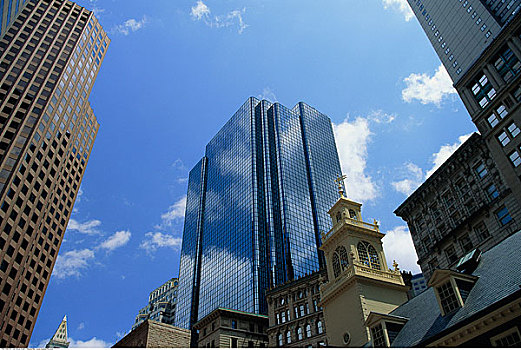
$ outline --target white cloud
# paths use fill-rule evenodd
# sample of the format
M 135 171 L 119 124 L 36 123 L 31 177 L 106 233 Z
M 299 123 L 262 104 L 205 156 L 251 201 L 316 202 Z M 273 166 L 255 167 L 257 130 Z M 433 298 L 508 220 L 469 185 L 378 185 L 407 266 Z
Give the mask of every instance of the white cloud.
M 82 322 L 78 325 L 77 330 L 81 330 L 85 328 L 85 324 L 86 323 Z
M 110 348 L 113 344 L 97 338 L 95 337 L 94 337 L 89 340 L 84 341 L 80 340 L 75 340 L 71 338 L 67 338 L 70 343 L 69 348 Z
M 393 122 L 396 118 L 396 114 L 390 114 L 386 113 L 381 110 L 371 112 L 368 116 L 368 119 L 378 124 L 389 124 Z
M 443 145 L 438 152 L 433 154 L 433 167 L 428 172 L 427 170 L 426 179 L 433 174 L 451 155 L 473 134 L 471 133 L 469 134 L 460 136 L 457 142 L 451 145 L 452 144 Z
M 387 9 L 391 8 L 398 11 L 403 14 L 406 21 L 410 21 L 414 16 L 414 14 L 407 2 L 407 0 L 382 0 L 385 9 Z
M 413 73 L 404 79 L 407 87 L 402 92 L 402 99 L 406 102 L 410 103 L 414 100 L 418 100 L 423 104 L 427 104 L 432 103 L 439 106 L 444 98 L 450 95 L 457 93 L 453 86 L 452 80 L 443 65 L 440 65 L 432 77 L 425 73 L 419 74 Z
M 245 7 L 241 10 L 234 10 L 224 15 L 210 17 L 211 11 L 207 5 L 202 1 L 198 0 L 195 6 L 191 7 L 191 12 L 190 14 L 193 19 L 198 21 L 203 20 L 206 25 L 213 28 L 217 28 L 228 27 L 237 24 L 238 28 L 238 33 L 241 34 L 249 25 L 245 24 L 242 16 L 245 12 Z
M 261 100 L 267 100 L 271 102 L 276 102 L 277 100 L 277 98 L 273 90 L 269 87 L 265 87 L 262 92 L 261 94 L 257 95 L 257 98 Z
M 351 199 L 358 201 L 374 200 L 377 196 L 377 188 L 371 177 L 365 173 L 366 168 L 367 150 L 367 145 L 372 134 L 369 127 L 369 120 L 358 116 L 352 123 L 347 118 L 341 123 L 333 126 L 337 147 L 343 174 L 347 176 L 346 182 L 347 192 L 347 196 Z
M 388 232 L 383 239 L 383 243 L 386 257 L 389 268 L 392 268 L 393 260 L 395 260 L 399 265 L 400 270 L 412 271 L 413 273 L 420 272 L 420 268 L 417 264 L 418 259 L 411 236 L 408 230 L 407 226 L 398 226 Z
M 161 226 L 155 228 L 170 226 L 173 222 L 184 218 L 186 207 L 186 199 L 187 199 L 186 195 L 180 199 L 171 206 L 169 208 L 167 212 L 162 214 L 161 218 L 163 221 Z
M 432 168 L 424 172 L 420 167 L 413 163 L 405 163 L 402 169 L 398 171 L 403 179 L 395 182 L 391 182 L 391 184 L 395 190 L 407 196 L 411 194 L 429 177 L 472 135 L 472 133 L 458 137 L 458 141 L 453 144 L 442 145 L 439 151 L 433 154 L 432 155 Z
M 188 181 L 188 177 L 180 177 L 178 178 L 177 179 L 177 183 L 182 184 L 187 183 Z
M 67 228 L 67 230 L 71 231 L 75 231 L 86 234 L 96 234 L 100 232 L 96 229 L 101 225 L 101 221 L 95 219 L 81 223 L 77 221 L 74 219 L 70 219 Z
M 204 18 L 208 18 L 210 14 L 210 10 L 207 5 L 202 2 L 204 1 L 199 0 L 196 5 L 191 8 L 191 15 L 194 19 L 199 20 L 203 19 Z
M 141 20 L 137 20 L 132 18 L 127 20 L 122 24 L 117 25 L 114 29 L 117 32 L 126 36 L 130 34 L 131 32 L 135 32 L 143 28 L 144 28 L 145 24 L 148 23 L 148 19 L 145 15 Z
M 172 163 L 172 167 L 176 170 L 182 171 L 186 171 L 187 170 L 185 164 L 184 166 L 184 162 L 179 158 Z
M 146 239 L 141 243 L 140 248 L 145 249 L 147 253 L 151 253 L 155 251 L 159 248 L 171 248 L 177 251 L 181 247 L 182 239 L 169 234 L 164 234 L 160 232 L 150 232 L 145 234 Z
M 105 249 L 109 251 L 111 251 L 117 248 L 121 247 L 125 245 L 129 242 L 131 236 L 131 232 L 129 231 L 118 231 L 108 238 L 108 239 L 101 243 L 100 248 Z
M 403 175 L 407 177 L 402 180 L 391 183 L 395 190 L 408 196 L 422 184 L 424 180 L 424 176 L 423 171 L 420 167 L 412 163 L 405 163 L 404 166 L 404 173 Z
M 94 252 L 89 249 L 84 249 L 82 250 L 72 250 L 58 256 L 52 275 L 59 279 L 62 279 L 71 276 L 79 277 L 81 275 L 81 271 L 87 268 L 90 260 L 94 259 Z
M 70 343 L 69 348 L 110 348 L 113 344 L 94 337 L 89 340 L 84 341 L 80 340 L 75 340 L 68 336 L 68 340 Z M 46 344 L 50 341 L 50 338 L 41 340 L 37 348 L 45 348 Z M 29 348 L 34 348 L 34 346 L 30 345 Z

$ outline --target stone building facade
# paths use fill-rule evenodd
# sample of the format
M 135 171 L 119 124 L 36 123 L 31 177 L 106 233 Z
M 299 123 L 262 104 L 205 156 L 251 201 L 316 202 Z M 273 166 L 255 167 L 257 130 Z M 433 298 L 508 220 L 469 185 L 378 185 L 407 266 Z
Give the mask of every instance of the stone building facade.
M 502 29 L 500 33 L 481 54 L 470 68 L 457 82 L 455 86 L 474 123 L 488 146 L 490 152 L 490 156 L 496 165 L 506 184 L 512 191 L 517 199 L 521 202 L 521 137 L 519 137 L 521 124 L 521 55 L 521 16 L 519 11 L 510 22 Z
M 217 308 L 194 325 L 194 329 L 198 334 L 198 341 L 197 346 L 201 348 L 235 348 L 258 347 L 268 347 L 268 339 L 266 332 L 268 325 L 268 316 L 221 308 Z
M 395 210 L 395 214 L 403 218 L 407 223 L 419 258 L 418 262 L 427 281 L 436 268 L 454 268 L 464 255 L 476 248 L 485 252 L 521 228 L 521 209 L 513 191 L 503 177 L 498 165 L 493 159 L 487 143 L 479 134 L 474 133 L 450 158 Z
M 134 329 L 114 345 L 113 348 L 186 348 L 190 347 L 190 332 L 191 331 L 151 320 L 146 320 Z
M 322 308 L 320 305 L 320 292 L 319 287 L 327 278 L 327 274 L 325 269 L 323 269 L 271 289 L 266 292 L 268 308 L 269 326 L 267 331 L 269 340 L 269 347 L 318 347 L 327 345 L 327 341 L 325 325 Z

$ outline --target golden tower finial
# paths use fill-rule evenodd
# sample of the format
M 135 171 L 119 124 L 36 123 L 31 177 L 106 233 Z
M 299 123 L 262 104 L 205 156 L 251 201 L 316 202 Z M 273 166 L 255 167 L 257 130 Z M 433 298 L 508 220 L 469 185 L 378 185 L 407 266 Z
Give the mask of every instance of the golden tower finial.
M 395 272 L 399 271 L 398 262 L 397 264 L 396 260 L 393 260 L 393 263 L 394 271 L 397 271 Z
M 344 193 L 343 187 L 344 181 L 347 177 L 346 175 L 340 175 L 335 181 L 338 187 L 338 191 L 340 195 L 341 198 L 345 198 Z

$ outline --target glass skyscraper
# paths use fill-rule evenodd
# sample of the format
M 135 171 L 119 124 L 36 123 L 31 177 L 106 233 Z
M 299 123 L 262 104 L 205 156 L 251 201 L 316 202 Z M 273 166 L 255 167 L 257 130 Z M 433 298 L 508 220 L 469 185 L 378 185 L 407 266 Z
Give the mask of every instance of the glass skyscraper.
M 407 0 L 414 13 L 436 52 L 455 84 L 478 58 L 482 53 L 499 34 L 504 26 L 514 17 L 521 7 L 521 0 L 454 0 L 450 1 L 430 0 Z
M 321 245 L 319 232 L 328 232 L 330 224 L 327 212 L 337 199 L 335 180 L 341 171 L 330 118 L 304 103 L 298 103 L 293 109 L 250 97 L 207 145 L 205 157 L 191 170 L 189 177 L 186 212 L 180 265 L 178 310 L 176 314 L 176 326 L 188 328 L 219 306 L 254 313 L 267 314 L 267 309 L 264 292 L 268 288 L 312 272 L 323 266 L 323 258 L 317 247 Z

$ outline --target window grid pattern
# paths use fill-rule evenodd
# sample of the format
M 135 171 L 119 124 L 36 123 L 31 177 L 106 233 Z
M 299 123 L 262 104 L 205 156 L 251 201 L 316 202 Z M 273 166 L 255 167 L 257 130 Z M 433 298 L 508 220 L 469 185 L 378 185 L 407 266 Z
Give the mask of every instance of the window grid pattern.
M 450 281 L 449 281 L 444 284 L 436 288 L 438 293 L 443 310 L 445 314 L 448 314 L 460 307 L 454 290 L 452 285 Z
M 386 342 L 383 328 L 381 324 L 379 324 L 371 328 L 371 332 L 373 341 L 373 346 L 376 347 L 386 347 Z
M 1 266 L 10 266 L 8 279 L 0 272 L 0 289 L 4 292 L 0 297 L 0 314 L 3 319 L 11 319 L 2 324 L 0 346 L 27 346 L 37 311 L 40 306 L 72 209 L 99 126 L 87 100 L 109 42 L 102 28 L 90 12 L 68 1 L 27 1 L 0 42 L 0 204 L 0 234 L 9 247 L 2 244 L 15 259 L 11 260 L 8 253 Z M 81 43 L 81 36 L 92 36 L 95 31 L 99 46 L 87 47 Z M 16 302 L 9 295 L 19 295 Z M 3 301 L 12 300 L 12 304 Z M 86 61 L 81 59 L 84 54 Z

